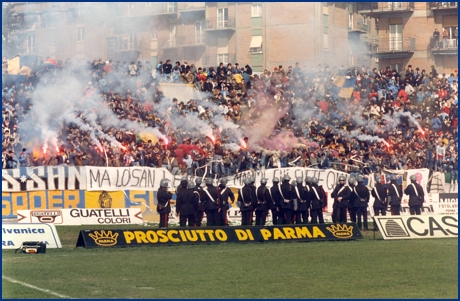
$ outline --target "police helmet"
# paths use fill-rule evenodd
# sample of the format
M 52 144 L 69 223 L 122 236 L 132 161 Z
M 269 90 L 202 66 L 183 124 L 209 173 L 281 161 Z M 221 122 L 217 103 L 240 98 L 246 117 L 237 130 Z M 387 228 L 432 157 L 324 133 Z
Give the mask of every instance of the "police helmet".
M 247 179 L 246 177 L 243 181 L 244 184 L 246 185 L 251 184 L 251 181 L 249 177 Z
M 272 181 L 272 182 L 276 183 L 280 183 L 278 182 L 280 181 L 278 177 L 274 177 Z
M 294 178 L 291 182 L 291 185 L 296 186 L 296 181 Z
M 267 180 L 269 179 L 266 178 L 262 178 L 260 181 L 261 184 L 267 184 Z
M 313 184 L 317 184 L 319 180 L 317 179 L 319 178 L 313 177 L 311 181 L 312 181 Z
M 411 175 L 409 179 L 412 181 L 416 181 L 416 176 L 415 175 Z
M 297 183 L 300 184 L 303 182 L 303 178 L 301 177 L 297 177 L 296 180 Z
M 160 187 L 162 187 L 167 188 L 169 183 L 169 180 L 165 178 L 163 179 L 162 179 L 160 183 Z
M 229 182 L 228 181 L 226 178 L 222 178 L 221 180 L 220 178 L 220 183 L 224 185 L 225 185 Z
M 356 179 L 354 177 L 350 177 L 348 180 L 349 185 L 355 185 L 356 183 Z
M 183 181 L 187 181 L 187 179 L 184 175 L 183 178 L 182 176 L 180 180 Z
M 213 184 L 213 179 L 211 178 L 206 178 L 205 180 L 205 184 L 209 185 L 207 184 Z
M 382 183 L 382 180 L 379 176 L 376 180 L 377 183 Z
M 363 176 L 359 175 L 357 178 L 357 182 L 359 183 L 363 182 L 364 179 Z
M 195 181 L 196 184 L 198 185 L 202 183 L 202 178 L 196 178 Z
M 250 183 L 254 183 L 255 181 L 255 177 L 254 176 L 250 176 L 249 179 L 250 179 Z
M 195 183 L 192 181 L 188 181 L 187 187 L 188 189 L 192 189 L 195 188 Z
M 396 175 L 391 175 L 390 178 L 391 182 L 392 181 L 396 180 Z
M 312 177 L 308 176 L 306 178 L 306 183 L 311 183 L 312 181 Z
M 291 179 L 291 178 L 287 173 L 285 176 L 284 174 L 283 180 L 286 181 L 290 181 Z
M 341 175 L 340 175 L 338 179 L 340 181 L 345 181 L 346 180 L 345 176 Z

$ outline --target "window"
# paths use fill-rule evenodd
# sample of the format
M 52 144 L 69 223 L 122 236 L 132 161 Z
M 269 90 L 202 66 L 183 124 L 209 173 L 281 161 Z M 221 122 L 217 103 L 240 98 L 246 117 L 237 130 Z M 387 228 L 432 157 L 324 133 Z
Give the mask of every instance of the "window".
M 457 47 L 455 40 L 456 38 L 456 34 L 458 34 L 458 26 L 451 26 L 447 27 L 444 27 L 442 32 L 441 33 L 442 48 L 453 48 Z M 447 36 L 447 40 L 445 42 L 444 40 L 444 36 Z
M 253 53 L 261 53 L 262 51 L 262 36 L 252 36 L 250 47 L 250 52 Z
M 349 29 L 353 29 L 353 13 L 349 13 L 348 22 L 348 27 Z
M 29 35 L 28 34 L 26 43 L 27 53 L 35 53 L 35 39 L 34 35 Z
M 362 23 L 363 25 L 367 25 L 368 23 L 368 18 L 365 16 L 363 16 L 363 22 Z
M 166 12 L 169 13 L 175 13 L 177 10 L 177 3 L 175 2 L 167 2 L 166 5 Z
M 254 17 L 258 17 L 262 16 L 262 4 L 253 4 L 252 7 L 252 12 L 251 16 Z
M 401 9 L 402 5 L 402 2 L 388 2 L 388 8 L 391 10 L 397 9 Z
M 329 16 L 327 14 L 323 14 L 323 33 L 328 34 L 328 25 L 329 27 L 328 20 Z
M 78 27 L 77 30 L 77 42 L 83 42 L 84 40 L 84 27 Z
M 324 50 L 328 50 L 328 34 L 324 33 L 323 34 L 323 48 Z
M 169 42 L 169 46 L 171 47 L 175 47 L 176 45 L 176 24 L 170 24 L 170 29 Z
M 218 14 L 217 23 L 217 28 L 224 28 L 228 26 L 228 8 L 219 8 L 218 11 L 217 16 Z
M 157 40 L 157 31 L 156 27 L 152 27 L 151 30 L 151 40 Z
M 403 39 L 402 38 L 402 24 L 392 24 L 394 25 L 389 25 L 390 34 L 389 35 L 390 40 L 389 41 L 389 50 L 393 51 L 396 50 L 402 50 Z
M 137 36 L 134 34 L 130 35 L 129 36 L 129 48 L 127 49 L 136 49 L 137 47 Z
M 203 44 L 204 42 L 204 21 L 196 21 L 195 24 L 195 43 L 198 44 Z
M 218 54 L 217 56 L 217 60 L 220 64 L 221 61 L 224 65 L 228 64 L 229 60 L 229 56 L 228 53 L 226 54 Z
M 390 64 L 390 66 L 391 70 L 396 69 L 397 72 L 403 71 L 404 70 L 402 66 L 404 65 L 401 63 L 393 63 L 395 64 Z

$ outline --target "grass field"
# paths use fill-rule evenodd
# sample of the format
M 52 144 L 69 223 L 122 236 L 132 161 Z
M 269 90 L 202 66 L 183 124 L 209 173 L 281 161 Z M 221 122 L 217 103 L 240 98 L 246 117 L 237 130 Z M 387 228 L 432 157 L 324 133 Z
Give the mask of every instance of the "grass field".
M 15 254 L 13 250 L 2 250 L 2 298 L 9 298 L 220 298 L 425 298 L 458 298 L 458 239 L 429 239 L 384 241 L 377 232 L 375 241 L 372 232 L 363 232 L 365 239 L 353 241 L 329 242 L 281 242 L 269 243 L 165 246 L 97 249 L 75 248 L 79 230 L 99 228 L 83 227 L 57 227 L 63 249 L 47 249 L 46 254 Z M 108 226 L 104 229 L 116 229 L 121 227 Z

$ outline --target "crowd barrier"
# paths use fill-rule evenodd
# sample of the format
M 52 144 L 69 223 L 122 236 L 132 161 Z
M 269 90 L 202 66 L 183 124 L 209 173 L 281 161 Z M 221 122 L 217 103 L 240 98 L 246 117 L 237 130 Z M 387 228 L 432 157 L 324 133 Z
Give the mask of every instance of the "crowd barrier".
M 41 166 L 35 167 L 2 170 L 2 218 L 16 218 L 19 210 L 69 209 L 76 208 L 82 209 L 103 208 L 140 208 L 144 221 L 153 222 L 158 221 L 159 217 L 156 211 L 156 193 L 161 179 L 166 178 L 170 180 L 170 188 L 173 193 L 179 184 L 182 176 L 172 175 L 167 169 L 161 168 L 135 167 L 99 167 L 87 166 L 83 167 L 65 166 Z M 351 175 L 332 169 L 321 169 L 294 167 L 289 168 L 269 169 L 258 171 L 246 171 L 227 178 L 228 185 L 237 196 L 238 189 L 242 187 L 244 179 L 251 176 L 255 177 L 256 185 L 259 185 L 260 179 L 269 178 L 268 186 L 272 185 L 271 180 L 275 177 L 282 178 L 287 174 L 293 179 L 300 176 L 304 179 L 308 176 L 318 178 L 328 197 L 332 192 L 340 175 L 345 175 L 348 179 Z M 457 190 L 452 192 L 428 193 L 429 169 L 414 169 L 405 171 L 388 171 L 381 175 L 383 184 L 388 183 L 390 174 L 399 174 L 397 182 L 405 187 L 407 183 L 403 180 L 415 175 L 425 191 L 425 203 L 422 209 L 423 213 L 442 214 L 458 214 L 458 201 Z M 239 223 L 240 213 L 235 202 L 229 209 L 229 222 Z M 372 174 L 364 179 L 364 184 L 372 188 L 375 184 L 375 176 Z M 407 205 L 408 199 L 404 194 L 402 201 L 402 214 L 409 214 Z M 328 204 L 323 211 L 327 220 L 332 210 L 332 201 L 328 199 Z M 178 222 L 174 208 L 170 217 L 172 223 Z M 370 215 L 373 215 L 372 209 L 373 197 L 369 203 Z M 215 186 L 219 183 L 219 179 L 214 179 Z M 194 182 L 194 177 L 188 178 Z M 175 194 L 172 203 L 174 207 Z

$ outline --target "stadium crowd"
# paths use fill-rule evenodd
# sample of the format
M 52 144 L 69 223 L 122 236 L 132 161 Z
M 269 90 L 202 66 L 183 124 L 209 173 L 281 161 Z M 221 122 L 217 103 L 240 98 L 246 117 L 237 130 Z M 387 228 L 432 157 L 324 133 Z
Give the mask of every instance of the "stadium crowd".
M 299 62 L 287 67 L 279 65 L 256 75 L 249 65 L 227 64 L 220 63 L 218 67 L 200 67 L 184 62 L 161 61 L 155 67 L 149 63 L 93 60 L 82 64 L 75 60 L 57 61 L 55 67 L 38 60 L 29 77 L 13 77 L 8 74 L 8 60 L 5 56 L 2 61 L 2 162 L 4 170 L 24 166 L 55 165 L 137 166 L 166 167 L 174 174 L 205 174 L 220 177 L 246 170 L 296 166 L 316 168 L 331 168 L 357 174 L 366 174 L 384 169 L 404 169 L 425 168 L 451 174 L 453 184 L 458 179 L 458 72 L 440 75 L 432 65 L 430 69 L 409 66 L 398 71 L 389 67 L 379 69 L 322 65 L 301 68 Z M 67 80 L 70 76 L 85 84 L 81 97 L 100 98 L 118 119 L 132 121 L 158 130 L 164 136 L 147 138 L 134 130 L 103 125 L 102 116 L 98 120 L 103 135 L 96 133 L 100 146 L 96 143 L 85 116 L 75 111 L 83 123 L 64 122 L 59 132 L 57 147 L 46 152 L 41 147 L 24 140 L 21 130 L 34 107 L 41 104 L 33 98 L 37 89 L 51 87 Z M 285 137 L 299 141 L 286 147 L 255 147 L 244 133 L 251 127 L 266 126 L 257 122 L 267 107 L 277 107 L 282 114 L 273 123 L 273 131 L 266 137 L 267 141 L 288 133 Z M 201 92 L 202 99 L 166 98 L 161 90 L 162 83 L 186 84 Z M 177 118 L 186 120 L 193 113 L 212 127 L 212 134 L 194 134 L 193 126 L 171 127 L 170 119 Z M 339 76 L 354 80 L 354 90 L 349 98 L 342 98 L 334 83 Z M 243 136 L 239 142 L 228 129 L 221 130 L 214 121 L 218 115 L 240 127 Z M 311 112 L 307 117 L 302 117 L 300 112 Z M 121 147 L 114 145 L 111 140 L 116 140 Z

